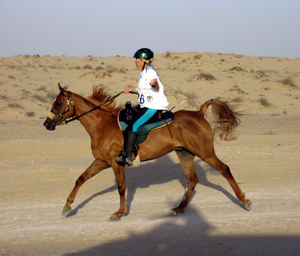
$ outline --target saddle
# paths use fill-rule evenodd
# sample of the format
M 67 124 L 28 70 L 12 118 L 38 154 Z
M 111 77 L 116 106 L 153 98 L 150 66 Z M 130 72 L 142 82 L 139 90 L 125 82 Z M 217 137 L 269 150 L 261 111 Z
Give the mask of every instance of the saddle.
M 162 110 L 158 110 L 156 114 L 142 126 L 138 128 L 137 135 L 137 139 L 136 143 L 139 144 L 143 143 L 147 138 L 150 131 L 164 126 L 167 125 L 172 122 L 173 118 L 173 113 L 170 111 L 163 112 Z M 119 126 L 123 133 L 125 133 L 125 131 L 128 125 L 128 122 L 130 122 L 139 109 L 139 105 L 138 107 L 132 107 L 131 102 L 127 101 L 125 105 L 126 109 L 120 111 L 118 115 L 118 122 Z

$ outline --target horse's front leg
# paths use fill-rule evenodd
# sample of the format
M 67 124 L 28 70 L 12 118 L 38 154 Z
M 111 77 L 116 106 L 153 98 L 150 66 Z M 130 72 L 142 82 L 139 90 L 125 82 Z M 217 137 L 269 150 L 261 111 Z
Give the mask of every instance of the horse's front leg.
M 125 171 L 125 167 L 119 165 L 114 162 L 112 166 L 113 168 L 116 179 L 118 190 L 120 197 L 120 206 L 119 210 L 111 215 L 110 220 L 111 221 L 116 221 L 120 219 L 123 214 L 124 216 L 127 212 L 126 197 L 125 195 L 126 191 Z
M 97 174 L 101 171 L 111 166 L 102 161 L 98 159 L 96 159 L 86 170 L 86 171 L 81 174 L 77 180 L 73 189 L 67 199 L 66 203 L 63 208 L 62 215 L 65 216 L 69 213 L 72 209 L 70 205 L 74 202 L 76 196 L 80 188 L 87 180 L 91 178 Z

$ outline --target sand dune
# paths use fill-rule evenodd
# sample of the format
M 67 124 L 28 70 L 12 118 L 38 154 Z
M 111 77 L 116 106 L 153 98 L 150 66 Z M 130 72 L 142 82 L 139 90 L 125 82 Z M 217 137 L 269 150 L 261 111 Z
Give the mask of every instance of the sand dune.
M 229 99 L 246 107 L 252 114 L 267 115 L 294 115 L 298 113 L 300 101 L 299 99 L 300 93 L 299 89 L 300 83 L 299 73 L 300 59 L 271 58 L 263 57 L 254 57 L 231 54 L 199 53 L 168 53 L 155 55 L 154 66 L 159 73 L 166 89 L 166 93 L 172 106 L 176 106 L 176 109 L 186 108 L 191 110 L 210 98 L 218 98 Z M 43 117 L 58 92 L 57 83 L 68 86 L 70 90 L 87 97 L 91 94 L 93 86 L 106 86 L 113 95 L 122 90 L 125 86 L 137 84 L 138 71 L 131 58 L 123 57 L 96 57 L 90 56 L 82 58 L 76 57 L 27 55 L 0 59 L 0 86 L 1 90 L 0 107 L 1 115 L 6 118 Z M 118 102 L 125 102 L 124 97 L 119 97 Z

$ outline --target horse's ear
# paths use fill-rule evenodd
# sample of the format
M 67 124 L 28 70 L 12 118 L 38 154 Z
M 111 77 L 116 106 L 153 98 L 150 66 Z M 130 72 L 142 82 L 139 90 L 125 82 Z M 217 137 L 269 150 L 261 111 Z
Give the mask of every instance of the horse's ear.
M 64 92 L 62 91 L 64 90 L 60 84 L 59 82 L 58 85 L 60 92 Z

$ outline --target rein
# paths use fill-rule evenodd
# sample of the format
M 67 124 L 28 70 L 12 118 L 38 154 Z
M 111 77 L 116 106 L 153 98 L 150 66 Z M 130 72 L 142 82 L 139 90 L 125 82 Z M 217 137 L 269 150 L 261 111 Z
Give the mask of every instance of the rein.
M 60 94 L 63 96 L 68 98 L 67 104 L 68 104 L 66 109 L 62 114 L 58 114 L 52 111 L 51 112 L 57 116 L 58 116 L 64 120 L 62 123 L 62 124 L 66 124 L 75 120 L 77 120 L 84 115 L 85 115 L 97 109 L 106 104 L 117 97 L 123 93 L 123 91 L 117 94 L 111 98 L 107 101 L 100 105 L 95 107 L 88 111 L 77 116 L 73 116 L 67 119 L 66 120 L 63 116 L 63 114 L 67 113 L 70 109 L 69 106 L 72 101 L 71 98 L 71 93 L 72 92 L 68 91 L 68 95 Z M 74 108 L 74 115 L 75 113 L 75 107 L 74 103 L 72 103 Z

